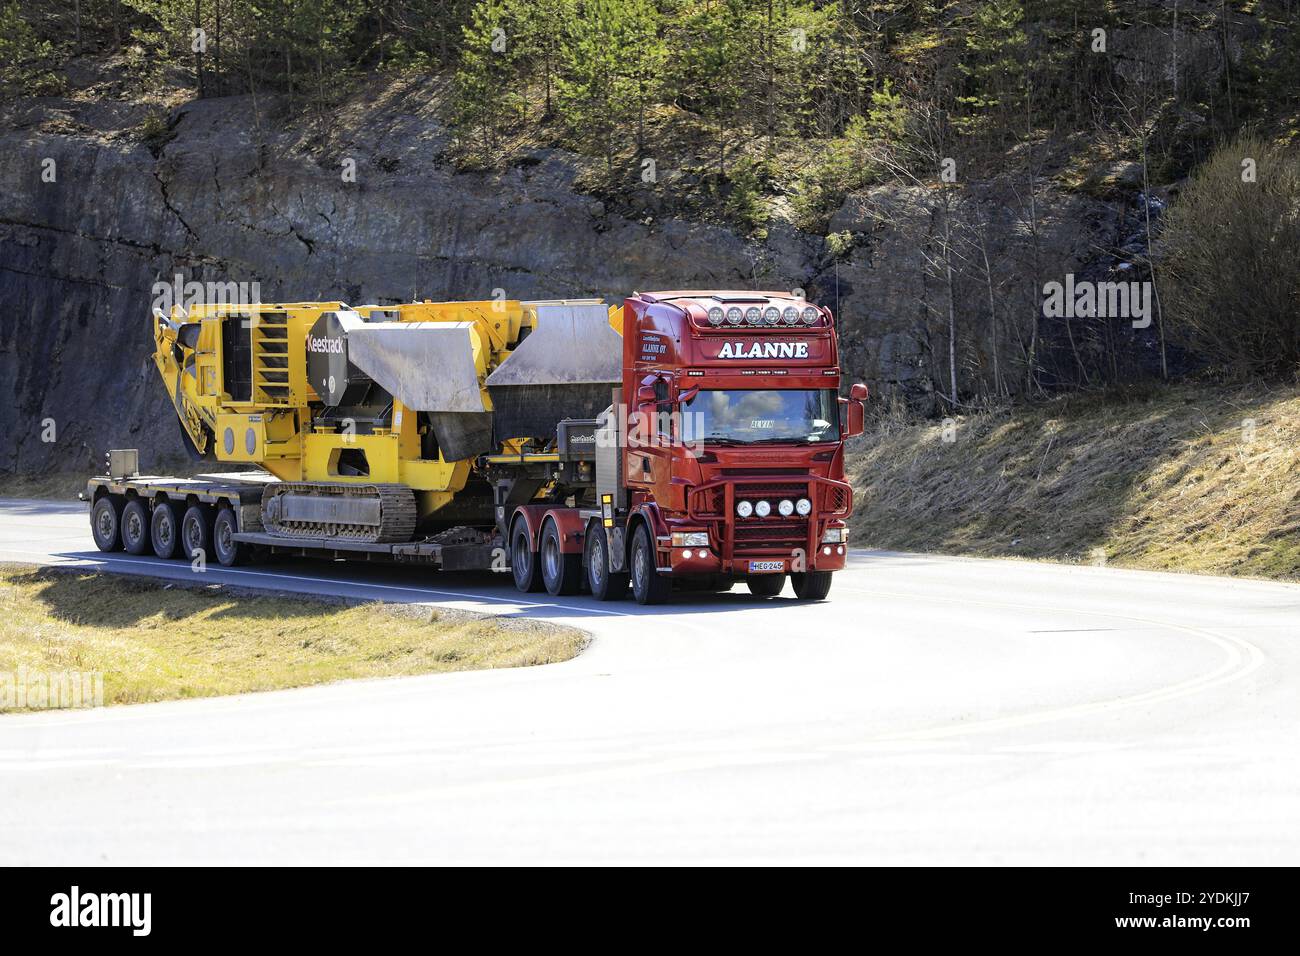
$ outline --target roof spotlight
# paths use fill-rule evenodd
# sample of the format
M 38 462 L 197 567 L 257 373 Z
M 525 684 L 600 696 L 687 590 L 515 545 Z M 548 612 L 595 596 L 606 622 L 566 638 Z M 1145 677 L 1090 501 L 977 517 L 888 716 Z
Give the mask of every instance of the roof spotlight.
M 805 324 L 810 325 L 815 324 L 820 316 L 819 310 L 812 306 L 806 306 L 802 312 L 802 319 Z
M 783 309 L 782 318 L 785 325 L 794 325 L 799 321 L 800 315 L 798 308 L 791 306 Z
M 756 307 L 749 307 L 745 313 L 745 319 L 748 324 L 753 325 L 761 324 L 762 320 L 761 310 Z
M 715 306 L 708 309 L 708 320 L 711 325 L 716 326 L 721 325 L 724 319 L 724 313 L 722 308 Z
M 774 306 L 769 306 L 763 310 L 763 319 L 767 325 L 775 325 L 780 321 L 781 313 L 780 309 Z
M 726 316 L 728 324 L 737 325 L 742 321 L 742 309 L 733 306 L 727 310 Z

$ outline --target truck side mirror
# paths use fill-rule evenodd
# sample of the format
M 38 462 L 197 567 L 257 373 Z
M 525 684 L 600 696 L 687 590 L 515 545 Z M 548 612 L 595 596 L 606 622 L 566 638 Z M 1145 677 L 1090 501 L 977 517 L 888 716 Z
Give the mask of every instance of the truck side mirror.
M 852 437 L 863 433 L 865 429 L 865 413 L 864 402 L 868 394 L 867 386 L 863 384 L 855 384 L 851 386 L 849 400 L 841 399 L 843 431 L 844 437 Z

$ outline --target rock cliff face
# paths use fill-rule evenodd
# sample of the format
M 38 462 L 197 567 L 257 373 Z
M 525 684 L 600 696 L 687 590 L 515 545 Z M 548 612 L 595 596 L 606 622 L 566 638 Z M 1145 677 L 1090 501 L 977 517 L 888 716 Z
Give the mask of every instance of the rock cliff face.
M 419 84 L 407 84 L 346 103 L 328 136 L 254 119 L 254 104 L 245 96 L 197 101 L 172 112 L 165 144 L 140 142 L 144 107 L 68 100 L 37 101 L 14 107 L 3 117 L 0 145 L 8 161 L 0 166 L 0 377 L 12 400 L 0 403 L 0 473 L 89 468 L 108 447 L 140 447 L 146 469 L 175 463 L 181 450 L 172 412 L 148 359 L 151 288 L 180 274 L 187 280 L 258 282 L 263 301 L 337 298 L 350 303 L 492 297 L 622 296 L 634 290 L 690 287 L 807 289 L 810 298 L 840 309 L 847 372 L 881 390 L 925 396 L 932 375 L 926 316 L 937 294 L 925 258 L 932 222 L 902 189 L 883 188 L 849 200 L 830 225 L 853 236 L 851 251 L 832 262 L 824 239 L 775 224 L 760 244 L 721 227 L 675 220 L 635 221 L 575 188 L 582 160 L 557 150 L 538 150 L 502 173 L 456 173 L 444 157 L 449 138 Z M 1103 202 L 1043 198 L 1039 257 L 1051 274 L 1068 271 L 1087 256 L 1116 213 Z M 1002 282 L 1025 276 L 1019 223 L 997 223 L 992 254 Z

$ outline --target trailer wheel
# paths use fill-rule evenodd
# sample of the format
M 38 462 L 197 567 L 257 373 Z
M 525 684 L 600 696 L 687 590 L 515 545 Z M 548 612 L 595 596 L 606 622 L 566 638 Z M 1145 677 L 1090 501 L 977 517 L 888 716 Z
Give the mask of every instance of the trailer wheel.
M 204 563 L 212 553 L 213 528 L 211 512 L 207 506 L 196 504 L 187 508 L 181 522 L 181 557 L 187 560 L 193 560 L 197 554 L 202 556 Z
M 670 579 L 658 572 L 656 566 L 656 555 L 650 531 L 646 524 L 640 522 L 634 531 L 630 558 L 631 570 L 631 585 L 636 602 L 643 605 L 663 604 L 669 599 L 672 585 Z
M 161 501 L 154 506 L 150 521 L 150 540 L 154 552 L 159 558 L 168 559 L 180 556 L 180 523 L 175 505 L 168 501 Z
M 748 577 L 746 583 L 751 594 L 757 597 L 774 597 L 779 595 L 785 587 L 785 574 L 762 574 Z
M 123 546 L 121 536 L 121 502 L 110 495 L 106 494 L 98 498 L 92 508 L 90 518 L 93 538 L 100 551 L 110 552 L 121 550 Z
M 144 502 L 138 498 L 131 498 L 124 507 L 121 520 L 121 535 L 124 549 L 130 554 L 140 556 L 149 554 L 151 550 L 150 518 Z
M 213 550 L 220 565 L 228 568 L 248 563 L 250 551 L 248 545 L 235 541 L 232 536 L 238 531 L 236 515 L 231 508 L 221 508 L 216 515 L 213 526 Z
M 609 568 L 609 546 L 607 533 L 604 527 L 596 524 L 587 536 L 586 553 L 588 584 L 593 597 L 601 601 L 620 600 L 626 596 L 629 584 L 629 576 L 627 572 L 611 572 Z
M 543 584 L 537 568 L 539 555 L 531 550 L 531 541 L 525 521 L 521 519 L 516 521 L 511 533 L 511 544 L 510 551 L 512 575 L 517 589 L 525 593 L 536 592 L 542 590 Z
M 825 599 L 829 592 L 832 580 L 832 572 L 826 571 L 811 571 L 813 572 L 795 573 L 790 575 L 792 584 L 796 595 L 800 600 L 817 601 Z
M 543 527 L 539 552 L 540 568 L 546 591 L 554 596 L 577 594 L 581 587 L 582 577 L 581 554 L 564 553 L 561 548 L 561 541 L 556 522 L 548 518 Z

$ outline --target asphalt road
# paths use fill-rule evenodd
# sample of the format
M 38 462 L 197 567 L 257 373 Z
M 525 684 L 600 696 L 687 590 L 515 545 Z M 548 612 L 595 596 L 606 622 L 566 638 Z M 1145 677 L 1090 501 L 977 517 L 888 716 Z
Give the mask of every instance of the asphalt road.
M 591 631 L 596 640 L 579 659 L 546 667 L 359 682 L 238 697 L 0 718 L 0 863 L 723 862 L 1162 864 L 1297 864 L 1300 859 L 1300 586 L 1095 568 L 861 552 L 822 604 L 753 599 L 742 586 L 727 595 L 685 598 L 665 608 L 519 595 L 497 575 L 439 575 L 428 571 L 312 561 L 206 573 L 205 581 L 460 607 L 569 623 Z M 0 561 L 84 564 L 123 573 L 191 578 L 188 565 L 95 552 L 82 507 L 0 500 Z

